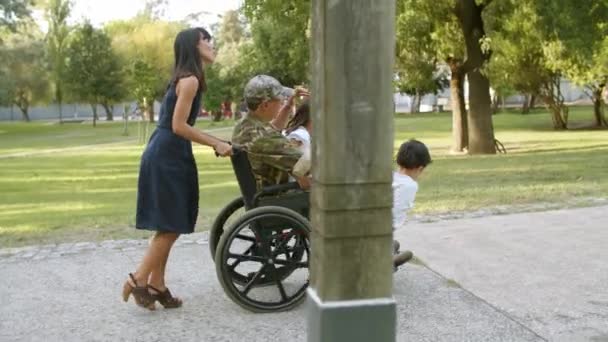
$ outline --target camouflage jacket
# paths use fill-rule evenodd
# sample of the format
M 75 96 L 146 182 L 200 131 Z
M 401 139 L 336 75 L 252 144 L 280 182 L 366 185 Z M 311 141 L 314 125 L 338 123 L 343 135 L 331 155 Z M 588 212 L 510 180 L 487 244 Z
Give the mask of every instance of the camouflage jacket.
M 248 157 L 257 181 L 258 188 L 264 186 L 283 183 L 288 181 L 289 174 L 302 155 L 302 153 L 295 144 L 291 142 L 271 126 L 248 114 L 235 126 L 233 133 L 232 140 L 234 144 L 243 147 L 248 153 Z

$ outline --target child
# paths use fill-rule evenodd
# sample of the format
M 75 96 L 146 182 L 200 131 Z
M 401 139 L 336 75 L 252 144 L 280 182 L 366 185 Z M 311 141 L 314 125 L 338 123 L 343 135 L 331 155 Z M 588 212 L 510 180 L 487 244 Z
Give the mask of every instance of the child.
M 303 156 L 294 167 L 294 175 L 301 176 L 306 175 L 309 173 L 311 166 L 310 162 L 311 160 L 310 154 L 311 142 L 312 120 L 310 114 L 310 105 L 308 100 L 306 100 L 299 105 L 292 119 L 288 123 L 284 133 L 288 139 L 296 143 L 303 154 Z
M 402 144 L 397 154 L 396 160 L 398 167 L 398 171 L 394 172 L 392 185 L 393 189 L 393 207 L 392 211 L 393 221 L 393 231 L 402 227 L 406 220 L 408 211 L 413 208 L 418 185 L 417 181 L 423 171 L 432 161 L 428 148 L 422 142 L 412 139 Z M 395 268 L 410 260 L 414 256 L 409 250 L 399 254 L 399 242 L 394 240 L 394 264 Z

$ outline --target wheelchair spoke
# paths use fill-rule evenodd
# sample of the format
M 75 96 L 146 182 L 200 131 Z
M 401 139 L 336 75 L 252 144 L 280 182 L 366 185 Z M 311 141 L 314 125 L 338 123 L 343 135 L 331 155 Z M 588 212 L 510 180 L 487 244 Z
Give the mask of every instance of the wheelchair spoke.
M 267 259 L 263 257 L 250 255 L 246 255 L 229 253 L 227 258 L 233 258 L 239 260 L 240 262 L 245 261 L 249 261 L 258 262 L 264 264 L 267 262 Z
M 288 298 L 280 278 L 278 274 L 278 272 L 275 266 L 273 264 L 272 267 L 271 265 L 272 269 L 273 276 L 274 278 L 282 298 L 282 300 L 286 301 Z
M 256 242 L 256 238 L 252 236 L 249 236 L 241 234 L 238 234 L 234 237 L 242 240 L 249 241 L 254 243 Z
M 246 296 L 253 287 L 257 281 L 261 278 L 264 273 L 264 271 L 267 266 L 265 263 L 255 275 L 246 285 L 243 291 L 241 292 Z
M 244 260 L 241 258 L 237 258 L 230 266 L 229 264 L 229 269 L 230 271 L 234 271 L 234 269 Z M 252 244 L 249 248 L 242 253 L 243 256 L 246 256 L 250 254 L 255 246 L 255 244 Z
M 300 240 L 302 245 L 303 245 L 304 249 L 305 247 L 306 254 L 310 256 L 310 253 L 308 241 L 308 240 L 304 238 Z
M 308 262 L 295 262 L 288 260 L 275 259 L 274 262 L 274 263 L 278 265 L 291 267 L 296 268 L 307 268 L 308 266 Z

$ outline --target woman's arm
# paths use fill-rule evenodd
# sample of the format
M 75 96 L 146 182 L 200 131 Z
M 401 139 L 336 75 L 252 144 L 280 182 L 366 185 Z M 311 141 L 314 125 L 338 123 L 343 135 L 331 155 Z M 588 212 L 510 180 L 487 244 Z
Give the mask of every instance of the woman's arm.
M 176 87 L 177 99 L 172 120 L 172 129 L 174 133 L 188 140 L 214 148 L 222 156 L 230 155 L 232 150 L 231 146 L 225 142 L 213 136 L 203 132 L 187 124 L 187 120 L 190 114 L 191 106 L 199 87 L 198 79 L 193 76 L 180 79 Z

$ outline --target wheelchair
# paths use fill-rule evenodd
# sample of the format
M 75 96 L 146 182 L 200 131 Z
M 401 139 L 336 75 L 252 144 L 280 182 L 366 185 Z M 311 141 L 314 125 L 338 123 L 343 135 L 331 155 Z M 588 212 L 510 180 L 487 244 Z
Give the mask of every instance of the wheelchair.
M 217 277 L 226 294 L 237 304 L 252 312 L 273 312 L 289 310 L 303 302 L 309 282 L 310 238 L 311 227 L 309 221 L 309 193 L 302 190 L 296 182 L 269 186 L 258 190 L 246 151 L 235 148 L 231 160 L 240 190 L 242 196 L 234 199 L 218 214 L 211 228 L 209 236 L 209 244 L 211 255 L 215 262 Z

